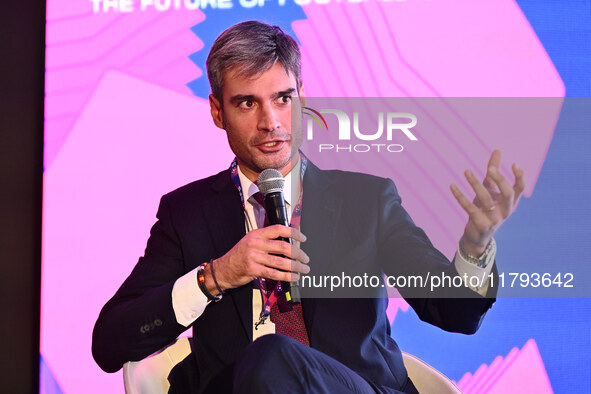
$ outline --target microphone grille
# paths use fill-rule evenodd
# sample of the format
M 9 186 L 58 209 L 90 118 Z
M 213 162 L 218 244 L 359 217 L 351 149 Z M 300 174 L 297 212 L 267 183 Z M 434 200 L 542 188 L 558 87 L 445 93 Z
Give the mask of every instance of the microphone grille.
M 264 169 L 260 174 L 256 183 L 260 191 L 264 195 L 273 192 L 282 192 L 284 187 L 285 179 L 279 171 L 275 169 Z

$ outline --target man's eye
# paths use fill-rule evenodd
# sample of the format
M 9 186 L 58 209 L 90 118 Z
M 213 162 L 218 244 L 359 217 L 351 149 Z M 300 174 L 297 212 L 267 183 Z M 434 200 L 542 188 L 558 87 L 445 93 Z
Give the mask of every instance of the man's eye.
M 243 100 L 239 105 L 239 107 L 244 108 L 252 108 L 254 105 L 254 101 L 252 100 Z
M 280 98 L 280 102 L 286 104 L 290 102 L 292 97 L 289 95 L 284 95 L 286 96 L 281 96 Z

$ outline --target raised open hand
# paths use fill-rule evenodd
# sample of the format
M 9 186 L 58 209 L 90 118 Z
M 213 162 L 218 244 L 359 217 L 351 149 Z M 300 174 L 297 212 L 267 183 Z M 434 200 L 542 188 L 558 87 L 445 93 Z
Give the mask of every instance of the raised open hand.
M 487 175 L 481 184 L 470 170 L 465 170 L 465 176 L 477 195 L 472 203 L 454 183 L 449 187 L 457 200 L 469 216 L 462 238 L 464 250 L 472 256 L 479 256 L 502 223 L 511 215 L 525 187 L 524 172 L 515 162 L 511 167 L 516 180 L 512 186 L 499 170 L 501 159 L 501 154 L 500 150 L 495 150 L 492 154 L 488 163 Z

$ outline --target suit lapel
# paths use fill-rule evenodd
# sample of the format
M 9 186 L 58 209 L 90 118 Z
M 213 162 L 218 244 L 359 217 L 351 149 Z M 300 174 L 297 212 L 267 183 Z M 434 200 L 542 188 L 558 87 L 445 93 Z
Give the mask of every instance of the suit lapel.
M 224 254 L 234 246 L 245 234 L 243 210 L 238 192 L 231 181 L 230 174 L 226 171 L 221 174 L 212 185 L 213 193 L 208 201 L 204 205 L 205 215 L 216 253 L 220 256 Z
M 333 181 L 327 172 L 322 171 L 310 162 L 304 178 L 303 192 L 301 230 L 307 236 L 307 240 L 302 246 L 303 250 L 310 256 L 311 275 L 318 274 L 324 264 L 328 264 L 332 261 L 331 257 L 334 253 L 336 230 L 341 216 L 342 198 L 339 194 L 334 192 L 332 185 Z M 303 311 L 305 323 L 310 337 L 311 344 L 314 344 L 313 330 L 317 314 L 316 310 L 317 300 L 303 298 Z
M 245 234 L 244 212 L 239 193 L 231 180 L 229 171 L 225 171 L 216 179 L 212 185 L 213 193 L 211 197 L 204 206 L 209 229 L 217 256 L 222 256 L 234 246 Z M 247 336 L 252 340 L 252 289 L 248 284 L 239 288 L 230 290 L 223 298 L 230 297 L 240 318 L 243 327 Z

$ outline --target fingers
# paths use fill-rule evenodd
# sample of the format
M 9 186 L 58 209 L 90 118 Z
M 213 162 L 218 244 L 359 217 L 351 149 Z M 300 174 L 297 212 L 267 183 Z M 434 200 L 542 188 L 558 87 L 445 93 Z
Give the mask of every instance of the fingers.
M 483 183 L 489 194 L 493 193 L 492 185 L 494 184 L 499 191 L 502 198 L 496 199 L 496 203 L 501 207 L 503 215 L 505 218 L 509 216 L 524 190 L 525 186 L 524 172 L 518 164 L 514 163 L 512 167 L 512 171 L 515 178 L 515 182 L 513 187 L 509 182 L 501 173 L 498 167 L 494 166 L 489 166 L 485 180 Z M 491 157 L 489 163 L 493 161 Z M 480 194 L 476 196 L 480 199 Z M 487 206 L 483 200 L 483 205 Z
M 503 212 L 503 217 L 507 217 L 511 212 L 513 206 L 515 195 L 514 190 L 512 186 L 496 167 L 488 167 L 487 177 L 491 178 L 495 183 L 500 191 L 502 198 L 497 201 L 498 204 Z
M 291 238 L 296 241 L 301 242 L 305 242 L 307 238 L 305 235 L 295 228 L 279 225 L 273 225 L 257 230 L 264 238 L 271 239 L 275 239 L 281 237 L 287 238 Z
M 495 206 L 495 202 L 491 195 L 484 185 L 480 183 L 473 173 L 469 170 L 465 170 L 465 176 L 472 188 L 476 192 L 476 197 L 480 204 L 484 209 L 486 211 L 493 211 Z
M 512 212 L 514 206 L 525 188 L 524 172 L 517 164 L 513 164 L 512 169 L 515 179 L 514 186 L 501 174 L 500 169 L 501 152 L 495 149 L 489 160 L 486 176 L 481 184 L 471 171 L 465 171 L 465 175 L 476 195 L 474 202 L 470 201 L 459 189 L 456 185 L 451 184 L 450 188 L 456 199 L 469 216 L 464 232 L 464 238 L 476 245 L 485 245 L 497 229 Z
M 515 177 L 515 183 L 513 187 L 514 193 L 514 198 L 513 205 L 516 204 L 525 188 L 524 172 L 516 162 L 512 166 L 512 170 Z
M 487 168 L 494 167 L 498 169 L 500 166 L 502 155 L 500 150 L 494 150 L 491 155 L 491 156 L 487 165 Z
M 261 259 L 257 262 L 267 268 L 283 271 L 290 271 L 296 273 L 301 273 L 306 274 L 310 272 L 310 269 L 308 265 L 310 258 L 303 250 L 296 246 L 280 240 L 271 240 L 265 242 L 263 250 L 265 252 L 261 257 Z M 261 276 L 267 277 L 271 279 L 276 279 L 272 277 L 265 276 L 261 274 Z
M 501 152 L 499 150 L 495 150 L 491 155 L 488 162 L 487 167 L 488 169 L 493 168 L 499 169 L 502 156 Z M 488 171 L 484 181 L 483 179 L 483 184 L 489 191 L 493 191 L 495 186 L 494 180 L 490 177 Z
M 302 262 L 306 264 L 309 262 L 309 258 L 296 244 L 292 244 L 276 239 L 281 237 L 286 238 L 290 238 L 298 242 L 306 242 L 306 236 L 297 229 L 280 225 L 275 225 L 256 230 L 253 234 L 257 233 L 259 237 L 253 238 L 253 242 L 250 246 L 270 254 L 276 254 Z
M 290 238 L 303 243 L 307 238 L 297 229 L 279 225 L 275 225 L 252 231 L 244 238 L 245 254 L 244 260 L 245 264 L 245 270 L 249 276 L 260 276 L 270 279 L 288 281 L 299 280 L 299 273 L 308 274 L 310 271 L 308 264 L 310 260 L 309 256 L 301 249 L 297 246 L 281 240 L 276 240 L 277 237 Z
M 476 194 L 477 201 L 476 205 L 481 206 L 485 212 L 493 212 L 496 206 L 500 207 L 503 218 L 507 217 L 511 214 L 512 210 L 523 191 L 525 187 L 524 172 L 515 162 L 511 168 L 515 177 L 515 182 L 513 187 L 509 182 L 502 174 L 499 168 L 502 154 L 499 150 L 495 150 L 491 155 L 488 164 L 487 172 L 484 180 L 481 185 L 472 172 L 468 170 L 464 173 L 466 177 Z
M 294 282 L 299 281 L 300 277 L 300 273 L 294 272 L 285 271 L 281 271 L 266 267 L 263 267 L 256 276 L 268 279 L 279 281 Z
M 469 215 L 473 215 L 479 211 L 479 208 L 470 201 L 459 189 L 455 184 L 451 184 L 450 188 L 454 196 L 459 203 L 462 207 Z
M 310 267 L 306 264 L 299 261 L 289 259 L 282 256 L 279 256 L 267 254 L 268 255 L 263 255 L 259 261 L 261 271 L 258 276 L 268 277 L 264 275 L 270 269 L 282 272 L 290 272 L 306 274 L 310 272 Z
M 259 276 L 280 281 L 297 281 L 301 273 L 307 274 L 310 270 L 307 264 L 311 259 L 299 248 L 299 242 L 306 242 L 306 237 L 299 230 L 285 226 L 275 225 L 260 229 L 250 231 L 229 251 L 217 261 L 216 268 L 217 279 L 221 287 L 226 289 L 238 287 L 245 284 Z M 275 238 L 290 238 L 297 241 L 295 246 Z
M 465 230 L 464 236 L 471 242 L 479 244 L 479 240 L 493 235 L 490 231 L 495 225 L 495 223 L 501 220 L 498 215 L 493 216 L 485 214 L 482 210 L 469 200 L 459 189 L 456 185 L 452 184 L 450 188 L 454 196 L 469 216 L 469 220 Z M 494 208 L 490 213 L 495 211 Z M 468 234 L 468 229 L 470 230 Z
M 248 261 L 249 265 L 247 269 L 251 276 L 256 277 L 263 277 L 269 279 L 284 281 L 298 281 L 300 274 L 306 274 L 310 272 L 309 266 L 299 261 L 292 260 L 284 257 L 270 254 L 260 251 L 251 251 Z M 275 241 L 278 242 L 286 243 L 282 241 Z
M 297 246 L 288 243 L 283 241 L 277 240 L 271 240 L 264 243 L 263 249 L 266 253 L 279 255 L 308 264 L 310 259 L 304 251 Z
M 307 264 L 310 260 L 306 253 L 296 245 L 293 245 L 285 241 L 272 239 L 267 239 L 266 236 L 260 236 L 264 233 L 261 231 L 255 230 L 245 237 L 244 242 L 245 251 L 256 251 L 265 254 L 270 254 L 281 255 L 288 259 L 293 259 Z M 271 234 L 276 234 L 272 232 Z

